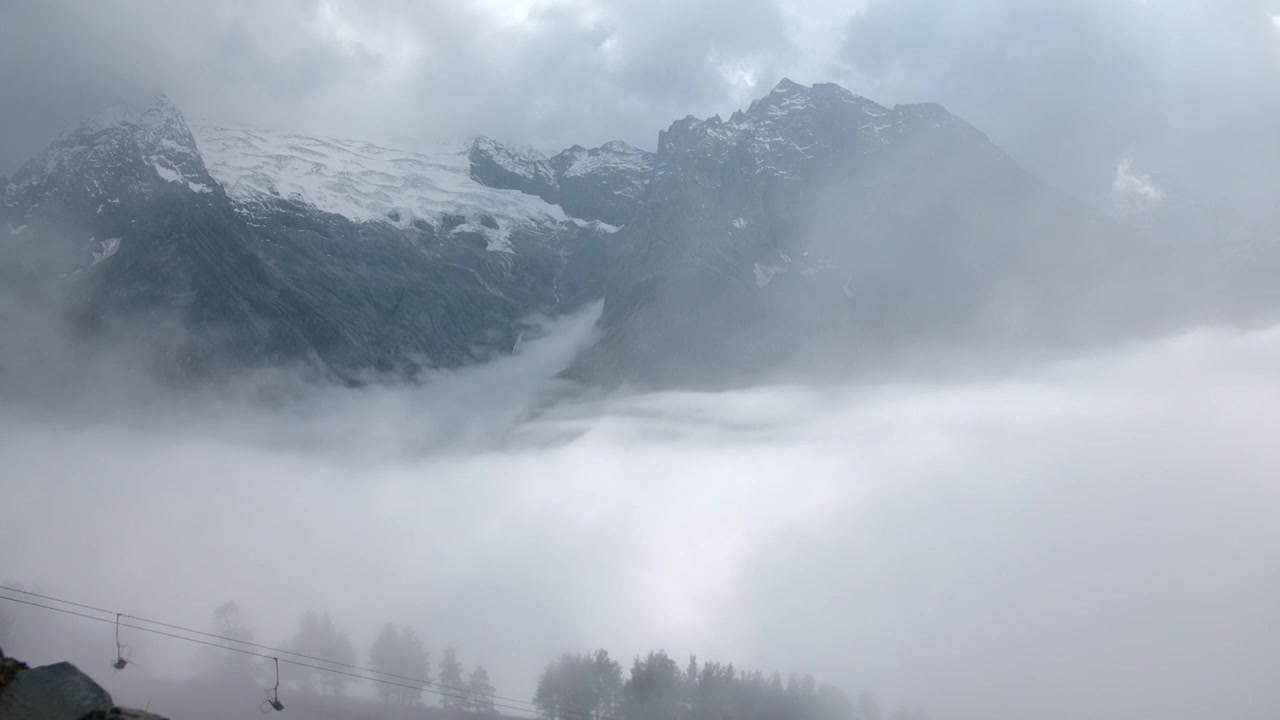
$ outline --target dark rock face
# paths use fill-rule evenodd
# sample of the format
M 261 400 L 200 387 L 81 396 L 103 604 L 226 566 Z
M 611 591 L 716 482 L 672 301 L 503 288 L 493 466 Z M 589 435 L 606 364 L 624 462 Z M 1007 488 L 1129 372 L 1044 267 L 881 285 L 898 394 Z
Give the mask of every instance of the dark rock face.
M 420 219 L 355 222 L 296 200 L 277 197 L 248 202 L 231 198 L 211 176 L 182 116 L 164 97 L 121 108 L 86 121 L 21 170 L 5 188 L 0 210 L 0 280 L 8 291 L 57 295 L 78 328 L 107 337 L 124 325 L 156 346 L 159 364 L 181 378 L 245 366 L 276 364 L 311 364 L 349 379 L 368 371 L 412 374 L 422 367 L 454 366 L 510 350 L 534 314 L 555 315 L 601 297 L 610 256 L 607 231 L 572 219 L 500 220 L 488 213 L 445 213 L 434 223 Z M 550 170 L 534 162 L 529 176 L 554 182 Z M 498 154 L 498 145 L 476 143 L 471 154 L 484 147 Z M 510 167 L 521 169 L 511 155 L 501 155 Z
M 552 157 L 550 161 L 559 183 L 561 203 L 568 214 L 590 220 L 597 220 L 619 226 L 627 223 L 643 195 L 654 163 L 654 155 L 621 142 L 616 141 L 591 149 L 575 146 Z
M 472 362 L 512 349 L 531 314 L 555 315 L 575 309 L 603 295 L 604 270 L 611 262 L 597 232 L 568 223 L 554 227 L 517 227 L 508 237 L 512 252 L 492 252 L 482 223 L 473 229 L 462 223 L 438 236 L 378 223 L 354 223 L 346 218 L 283 202 L 254 208 L 255 230 L 266 265 L 311 306 L 324 308 L 324 323 L 308 333 L 315 353 L 337 367 L 413 372 L 421 365 L 450 367 Z
M 206 171 L 188 127 L 173 105 L 163 94 L 146 103 L 111 106 L 72 129 L 38 157 L 23 166 L 4 188 L 0 210 L 8 226 L 0 228 L 7 241 L 0 246 L 8 260 L 1 271 L 47 276 L 71 274 L 117 252 L 126 243 L 124 235 L 151 206 L 190 199 L 201 205 L 215 204 L 224 196 Z
M 534 150 L 513 148 L 481 136 L 472 142 L 468 152 L 472 177 L 479 182 L 493 188 L 518 190 L 542 198 L 553 205 L 559 203 L 560 189 L 556 176 L 545 155 Z
M 109 694 L 72 664 L 66 662 L 21 671 L 0 692 L 0 718 L 7 720 L 77 720 L 100 713 L 104 717 L 113 710 L 114 704 Z
M 27 665 L 13 658 L 5 656 L 2 648 L 0 648 L 0 690 L 2 690 L 8 683 L 12 681 L 17 674 L 27 669 Z
M 167 718 L 153 713 L 129 708 L 114 707 L 109 711 L 104 713 L 100 711 L 95 711 L 79 719 L 81 720 L 168 720 Z
M 653 155 L 617 140 L 591 149 L 575 146 L 550 157 L 533 150 L 517 150 L 488 138 L 479 138 L 472 143 L 468 151 L 472 178 L 492 188 L 517 190 L 560 205 L 568 215 L 588 221 L 600 221 L 613 225 L 625 224 L 641 198 L 654 164 Z
M 147 104 L 114 108 L 86 121 L 20 170 L 5 191 L 3 214 L 9 242 L 0 247 L 0 270 L 9 286 L 57 291 L 66 301 L 77 324 L 86 329 L 103 328 L 113 320 L 132 316 L 147 325 L 168 365 L 182 373 L 209 364 L 215 357 L 236 362 L 275 361 L 302 356 L 313 343 L 312 332 L 340 332 L 272 271 L 255 251 L 252 234 L 218 184 L 209 176 L 184 120 L 162 95 Z

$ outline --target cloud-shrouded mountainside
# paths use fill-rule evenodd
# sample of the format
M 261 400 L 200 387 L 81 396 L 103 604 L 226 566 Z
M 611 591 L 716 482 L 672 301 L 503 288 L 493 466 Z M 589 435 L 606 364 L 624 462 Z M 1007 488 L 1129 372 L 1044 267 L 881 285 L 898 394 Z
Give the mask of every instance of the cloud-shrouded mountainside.
M 59 291 L 73 296 L 71 312 L 79 324 L 99 328 L 142 319 L 177 366 L 309 361 L 343 372 L 465 363 L 515 345 L 530 315 L 563 313 L 599 297 L 616 227 L 567 215 L 560 207 L 516 190 L 490 187 L 473 179 L 473 161 L 482 144 L 414 153 L 362 143 L 220 127 L 197 127 L 194 135 L 172 103 L 162 96 L 106 109 L 71 130 L 8 181 L 4 201 L 6 279 L 33 292 Z M 606 167 L 596 174 L 605 185 L 612 180 Z
M 884 107 L 835 85 L 783 83 L 727 120 L 684 118 L 660 134 L 656 154 L 618 142 L 548 154 L 483 138 L 452 146 L 405 148 L 249 128 L 189 125 L 165 96 L 110 107 L 80 123 L 6 181 L 0 231 L 0 276 L 26 299 L 53 295 L 86 337 L 102 337 L 143 322 L 166 368 L 188 374 L 258 364 L 305 363 L 345 376 L 471 363 L 518 346 L 536 316 L 563 314 L 604 297 L 598 336 L 566 372 L 587 382 L 706 386 L 792 369 L 842 370 L 903 348 L 935 347 L 957 337 L 995 344 L 1086 341 L 1268 311 L 1276 298 L 1267 277 L 1278 262 L 1275 248 L 1228 214 L 1216 214 L 1174 197 L 1117 217 L 1078 202 L 1034 178 L 972 126 L 935 104 Z
M 1184 198 L 1154 203 L 1124 218 L 1114 217 L 1065 195 L 1035 178 L 972 126 L 935 104 L 883 106 L 829 83 L 807 87 L 783 80 L 772 92 L 726 120 L 685 118 L 660 134 L 657 164 L 644 201 L 621 233 L 620 243 L 634 252 L 610 282 L 601 327 L 604 337 L 580 359 L 571 373 L 603 382 L 707 385 L 789 369 L 836 372 L 886 359 L 888 353 L 965 341 L 966 345 L 1079 342 L 1168 329 L 1191 320 L 1234 318 L 1272 305 L 1275 298 L 1261 268 L 1276 268 L 1276 248 L 1228 214 L 1214 214 Z

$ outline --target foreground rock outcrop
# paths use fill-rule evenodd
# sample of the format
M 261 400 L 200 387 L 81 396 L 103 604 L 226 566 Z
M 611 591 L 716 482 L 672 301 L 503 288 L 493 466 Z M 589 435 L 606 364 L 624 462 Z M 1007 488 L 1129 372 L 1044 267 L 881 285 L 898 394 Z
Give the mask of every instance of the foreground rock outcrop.
M 156 715 L 140 711 L 117 707 L 109 693 L 71 663 L 65 662 L 33 668 L 5 656 L 0 649 L 0 719 L 9 720 L 165 720 Z

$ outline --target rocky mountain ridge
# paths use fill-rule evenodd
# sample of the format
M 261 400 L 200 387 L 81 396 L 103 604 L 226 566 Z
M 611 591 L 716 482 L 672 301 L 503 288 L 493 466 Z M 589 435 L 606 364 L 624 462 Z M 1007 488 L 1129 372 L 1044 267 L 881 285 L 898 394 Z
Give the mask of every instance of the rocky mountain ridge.
M 1041 183 L 975 128 L 933 103 L 887 108 L 830 83 L 807 87 L 785 80 L 770 93 L 725 120 L 686 117 L 662 132 L 645 200 L 619 235 L 619 245 L 630 250 L 608 286 L 599 342 L 581 357 L 567 374 L 592 383 L 712 387 L 771 377 L 786 369 L 804 377 L 893 362 L 904 352 L 935 351 L 939 347 L 1077 343 L 1170 330 L 1208 317 L 1235 318 L 1278 306 L 1280 296 L 1254 270 L 1280 264 L 1275 243 L 1248 243 L 1242 238 L 1217 246 L 1110 217 Z
M 110 108 L 68 132 L 6 184 L 0 214 L 7 236 L 0 246 L 0 268 L 11 288 L 54 294 L 65 300 L 76 326 L 102 333 L 124 324 L 158 341 L 164 364 L 181 375 L 263 364 L 306 364 L 349 378 L 368 371 L 411 373 L 423 367 L 463 365 L 512 348 L 535 315 L 564 313 L 600 296 L 613 226 L 571 217 L 557 207 L 517 191 L 489 188 L 471 180 L 465 152 L 412 153 L 369 145 L 219 127 L 199 127 L 199 142 L 169 99 L 159 96 L 140 104 Z
M 1280 300 L 1265 278 L 1278 261 L 1274 245 L 1242 232 L 1221 245 L 1178 236 L 1178 227 L 1210 232 L 1215 223 L 1110 217 L 1041 183 L 970 125 L 934 104 L 884 106 L 828 83 L 808 87 L 787 80 L 728 119 L 685 117 L 659 133 L 655 154 L 617 142 L 550 155 L 481 137 L 462 145 L 402 150 L 372 143 L 213 125 L 190 127 L 166 97 L 109 108 L 72 129 L 5 183 L 0 215 L 0 274 L 12 289 L 59 294 L 79 328 L 108 334 L 122 322 L 141 323 L 180 375 L 264 364 L 305 364 L 354 380 L 371 373 L 415 374 L 420 368 L 464 365 L 515 348 L 534 316 L 562 314 L 604 296 L 599 340 L 566 373 L 589 383 L 705 386 L 745 381 L 784 368 L 843 370 L 897 348 L 920 344 L 1085 341 L 1274 308 Z
M 575 217 L 618 225 L 624 225 L 641 199 L 654 164 L 653 155 L 620 141 L 615 141 L 590 149 L 577 145 L 549 157 L 535 150 L 513 148 L 482 136 L 471 143 L 468 153 L 472 178 L 490 187 L 518 190 L 562 207 L 565 212 Z

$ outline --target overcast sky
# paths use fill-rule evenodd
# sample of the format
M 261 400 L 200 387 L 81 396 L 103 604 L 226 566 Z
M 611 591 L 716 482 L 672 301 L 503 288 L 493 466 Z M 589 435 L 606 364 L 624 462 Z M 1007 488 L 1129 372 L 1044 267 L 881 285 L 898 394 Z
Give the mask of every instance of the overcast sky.
M 1075 193 L 1102 193 L 1125 157 L 1153 175 L 1157 183 L 1234 203 L 1255 214 L 1267 214 L 1280 183 L 1280 134 L 1273 131 L 1280 98 L 1280 11 L 1274 0 L 969 0 L 739 0 L 733 3 L 684 0 L 438 0 L 225 2 L 6 0 L 0 31 L 0 173 L 9 173 L 82 113 L 107 100 L 144 89 L 164 88 L 193 119 L 239 122 L 353 137 L 442 139 L 488 134 L 549 149 L 621 138 L 651 149 L 658 130 L 684 115 L 728 114 L 788 75 L 799 82 L 835 81 L 883 103 L 938 100 L 979 127 L 1031 168 Z

